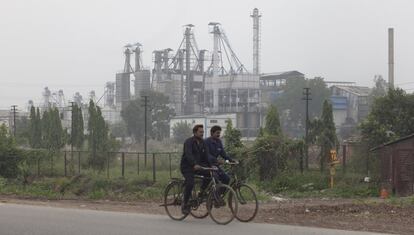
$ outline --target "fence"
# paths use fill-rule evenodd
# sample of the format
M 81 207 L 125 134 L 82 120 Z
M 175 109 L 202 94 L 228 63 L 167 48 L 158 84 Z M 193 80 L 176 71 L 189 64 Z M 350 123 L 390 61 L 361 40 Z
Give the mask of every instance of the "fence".
M 26 158 L 29 174 L 40 176 L 72 176 L 78 174 L 85 174 L 92 173 L 105 174 L 107 178 L 114 177 L 140 177 L 151 178 L 155 182 L 159 176 L 172 178 L 173 177 L 180 177 L 179 166 L 181 154 L 177 152 L 154 152 L 145 154 L 141 152 L 98 152 L 93 154 L 89 151 L 61 151 L 57 152 L 44 152 L 41 154 L 35 154 Z

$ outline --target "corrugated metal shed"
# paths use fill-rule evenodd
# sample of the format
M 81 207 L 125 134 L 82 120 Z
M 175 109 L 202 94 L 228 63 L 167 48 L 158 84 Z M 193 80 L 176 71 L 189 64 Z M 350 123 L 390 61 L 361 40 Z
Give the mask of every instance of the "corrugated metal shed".
M 389 142 L 377 147 L 370 150 L 373 151 L 377 151 L 381 159 L 381 177 L 382 181 L 386 186 L 391 187 L 392 192 L 393 192 L 400 196 L 414 195 L 414 134 L 409 135 L 394 141 Z

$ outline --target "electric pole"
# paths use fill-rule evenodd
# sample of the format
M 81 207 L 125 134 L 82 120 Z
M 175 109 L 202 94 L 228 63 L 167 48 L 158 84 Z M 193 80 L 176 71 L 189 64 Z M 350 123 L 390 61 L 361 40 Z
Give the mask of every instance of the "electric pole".
M 309 157 L 308 146 L 309 142 L 308 138 L 309 130 L 309 101 L 313 99 L 310 98 L 311 93 L 310 90 L 310 88 L 306 87 L 308 88 L 303 88 L 303 93 L 304 97 L 302 99 L 306 101 L 306 114 L 305 133 L 305 168 L 308 169 L 309 165 Z M 303 161 L 301 158 L 301 170 L 303 173 Z
M 73 147 L 74 135 L 73 137 L 74 130 L 73 130 L 75 118 L 78 118 L 73 116 L 73 110 L 75 102 L 70 102 L 71 114 L 71 137 L 70 135 L 71 141 L 71 161 L 70 170 L 72 174 L 74 172 L 74 168 L 73 163 L 74 165 Z
M 15 139 L 16 137 L 16 118 L 17 108 L 16 110 L 17 105 L 13 105 L 12 104 L 11 109 L 13 116 L 13 135 Z
M 143 99 L 144 104 L 142 105 L 144 108 L 144 157 L 144 162 L 145 168 L 147 165 L 147 112 L 149 104 L 148 103 L 149 99 L 148 101 L 149 96 L 148 95 L 144 95 L 140 97 L 144 98 Z

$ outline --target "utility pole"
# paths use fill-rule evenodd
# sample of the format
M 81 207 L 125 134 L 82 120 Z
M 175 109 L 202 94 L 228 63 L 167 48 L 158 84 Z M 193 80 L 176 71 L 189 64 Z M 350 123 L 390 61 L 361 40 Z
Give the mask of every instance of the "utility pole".
M 309 142 L 308 138 L 309 130 L 309 101 L 313 99 L 310 98 L 311 93 L 310 90 L 310 88 L 306 87 L 308 88 L 303 88 L 303 93 L 304 97 L 302 99 L 306 101 L 306 114 L 305 133 L 305 168 L 308 169 L 309 167 L 309 157 L 308 146 Z M 301 172 L 303 172 L 303 160 L 301 160 Z
M 17 108 L 16 110 L 17 105 L 13 105 L 12 104 L 11 109 L 13 116 L 13 135 L 15 139 L 16 137 L 16 118 Z
M 144 157 L 144 162 L 145 168 L 147 165 L 147 112 L 149 104 L 148 103 L 149 99 L 148 101 L 149 96 L 148 95 L 144 95 L 140 97 L 144 98 L 143 99 L 144 103 L 142 106 L 144 107 Z
M 73 110 L 75 102 L 70 102 L 71 114 L 71 137 L 70 135 L 71 141 L 70 140 L 71 144 L 71 165 L 70 170 L 72 174 L 74 170 L 73 164 L 74 162 L 73 149 L 73 135 L 74 131 L 73 130 L 74 122 L 76 117 L 73 116 Z

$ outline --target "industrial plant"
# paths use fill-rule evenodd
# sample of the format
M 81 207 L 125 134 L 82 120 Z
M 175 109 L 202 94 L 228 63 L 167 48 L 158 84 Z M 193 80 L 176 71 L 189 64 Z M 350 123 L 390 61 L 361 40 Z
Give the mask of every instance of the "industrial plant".
M 98 97 L 93 90 L 85 100 L 77 91 L 71 101 L 86 109 L 91 99 L 102 107 L 102 115 L 109 124 L 115 124 L 122 121 L 121 112 L 131 100 L 139 99 L 150 90 L 161 93 L 169 98 L 169 107 L 174 110 L 175 115 L 170 122 L 170 129 L 178 122 L 192 123 L 201 122 L 205 125 L 206 135 L 211 126 L 221 123 L 222 127 L 229 118 L 241 132 L 244 139 L 257 137 L 258 130 L 262 126 L 266 108 L 283 89 L 289 79 L 299 78 L 304 79 L 305 75 L 297 71 L 262 73 L 260 69 L 261 27 L 261 14 L 256 7 L 250 15 L 252 19 L 252 40 L 245 43 L 252 43 L 252 71 L 249 71 L 237 55 L 237 49 L 232 47 L 231 40 L 225 32 L 225 26 L 217 22 L 206 23 L 209 29 L 209 35 L 212 39 L 210 49 L 199 47 L 196 40 L 195 25 L 189 24 L 183 26 L 183 33 L 181 42 L 177 46 L 170 48 L 160 48 L 152 51 L 152 66 L 145 66 L 142 54 L 145 46 L 138 42 L 126 44 L 123 48 L 123 68 L 115 74 L 114 80 L 104 83 L 104 93 Z M 351 82 L 334 82 L 331 86 L 333 93 L 331 98 L 337 129 L 348 119 L 359 120 L 367 116 L 367 107 L 359 107 L 360 113 L 355 114 L 350 111 L 356 108 L 351 105 L 367 97 L 370 89 L 366 87 L 357 87 Z M 39 105 L 42 110 L 51 107 L 56 107 L 60 109 L 64 127 L 70 128 L 70 110 L 62 90 L 51 92 L 47 86 L 43 92 L 43 102 Z M 29 107 L 34 104 L 30 100 Z M 86 121 L 87 112 L 84 112 Z

